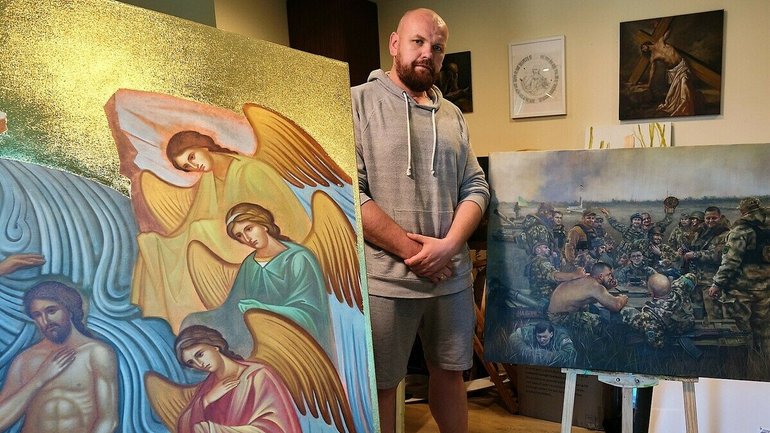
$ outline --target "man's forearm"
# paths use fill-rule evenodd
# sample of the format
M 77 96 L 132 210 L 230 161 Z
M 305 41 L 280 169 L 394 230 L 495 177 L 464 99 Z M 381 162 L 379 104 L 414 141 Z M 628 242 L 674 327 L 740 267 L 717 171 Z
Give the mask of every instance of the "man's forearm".
M 451 241 L 455 246 L 455 253 L 468 240 L 478 226 L 484 213 L 479 205 L 472 201 L 467 200 L 462 202 L 457 206 L 451 227 L 445 238 Z
M 411 257 L 418 253 L 422 247 L 419 243 L 408 238 L 405 230 L 401 227 L 388 215 L 382 210 L 376 202 L 370 200 L 361 205 L 362 223 L 365 240 L 390 253 L 394 254 L 403 259 Z

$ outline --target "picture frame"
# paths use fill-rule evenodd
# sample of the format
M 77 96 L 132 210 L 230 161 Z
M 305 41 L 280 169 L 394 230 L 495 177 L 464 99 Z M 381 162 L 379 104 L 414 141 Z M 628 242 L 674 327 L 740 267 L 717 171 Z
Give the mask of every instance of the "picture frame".
M 523 118 L 562 115 L 566 114 L 565 69 L 565 39 L 563 35 L 509 44 L 509 75 L 510 97 L 510 115 L 512 119 Z
M 469 113 L 473 112 L 473 99 L 471 69 L 471 51 L 463 51 L 465 52 L 450 53 L 445 55 L 438 83 L 438 86 L 445 98 L 453 103 L 464 113 Z
M 619 120 L 660 119 L 709 115 L 716 116 L 722 114 L 723 60 L 725 41 L 725 10 L 716 10 L 705 12 L 645 19 L 620 23 L 619 46 Z

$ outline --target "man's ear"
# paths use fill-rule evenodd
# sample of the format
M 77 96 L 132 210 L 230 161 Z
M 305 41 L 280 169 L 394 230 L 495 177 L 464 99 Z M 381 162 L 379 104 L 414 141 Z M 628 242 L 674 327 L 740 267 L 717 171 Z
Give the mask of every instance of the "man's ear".
M 395 57 L 398 52 L 398 48 L 399 38 L 398 34 L 396 32 L 392 32 L 389 39 L 389 52 L 392 57 Z

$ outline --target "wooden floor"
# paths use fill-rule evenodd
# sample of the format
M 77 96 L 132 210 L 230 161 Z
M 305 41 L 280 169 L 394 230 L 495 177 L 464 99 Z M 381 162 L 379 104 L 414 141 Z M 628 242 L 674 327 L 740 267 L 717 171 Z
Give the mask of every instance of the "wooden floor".
M 469 394 L 468 402 L 469 406 L 469 433 L 559 433 L 561 429 L 561 424 L 517 415 L 513 415 L 504 408 L 501 401 L 494 388 L 488 388 L 475 391 Z M 423 401 L 405 404 L 405 433 L 438 433 L 438 429 L 430 414 L 427 403 Z M 592 432 L 591 430 L 573 426 L 571 432 L 575 433 Z

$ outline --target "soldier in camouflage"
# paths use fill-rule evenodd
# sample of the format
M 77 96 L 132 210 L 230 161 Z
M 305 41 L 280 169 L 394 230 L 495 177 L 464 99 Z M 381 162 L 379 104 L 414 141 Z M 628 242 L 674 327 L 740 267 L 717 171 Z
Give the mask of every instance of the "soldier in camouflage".
M 646 302 L 640 311 L 634 308 L 626 308 L 621 313 L 622 320 L 632 328 L 643 334 L 650 345 L 656 348 L 665 348 L 667 336 L 678 335 L 688 331 L 693 328 L 694 324 L 693 310 L 690 299 L 695 286 L 695 274 L 687 274 L 671 282 L 666 276 L 656 273 L 649 277 L 647 284 L 653 299 Z
M 770 212 L 761 206 L 760 200 L 754 197 L 742 199 L 739 205 L 741 216 L 728 233 L 720 265 L 713 278 L 713 283 L 709 290 L 709 295 L 716 300 L 724 293 L 735 301 L 726 304 L 727 313 L 736 320 L 736 324 L 743 332 L 751 332 L 752 348 L 749 352 L 749 362 L 750 372 L 766 379 L 770 373 L 765 364 L 761 364 L 762 359 L 770 355 Z M 757 365 L 765 365 L 762 371 L 758 371 Z
M 561 272 L 554 267 L 550 260 L 551 255 L 549 247 L 547 243 L 542 241 L 536 243 L 533 250 L 534 255 L 530 261 L 525 267 L 525 273 L 529 281 L 529 285 L 532 296 L 548 301 L 556 286 L 561 282 L 567 281 L 585 276 L 585 272 L 580 269 L 573 272 Z
M 656 228 L 662 233 L 664 233 L 669 225 L 673 222 L 673 209 L 666 208 L 664 219 L 660 221 L 653 223 L 651 214 L 647 212 L 643 212 L 640 214 L 642 219 L 642 228 L 647 232 L 649 237 L 650 230 Z
M 642 250 L 638 247 L 639 243 L 637 243 L 630 249 L 629 260 L 630 260 L 629 264 L 615 271 L 615 276 L 619 284 L 637 286 L 645 286 L 648 279 L 651 275 L 657 273 L 654 269 L 646 264 L 644 260 L 644 256 Z
M 647 238 L 647 232 L 642 226 L 642 217 L 641 213 L 635 213 L 630 216 L 630 225 L 628 225 L 618 222 L 610 213 L 606 208 L 601 208 L 600 210 L 608 219 L 609 224 L 621 235 L 621 240 L 616 253 L 619 259 L 623 256 L 628 257 L 632 245 L 637 241 L 643 240 Z
M 704 324 L 724 317 L 721 304 L 715 302 L 708 294 L 714 275 L 721 264 L 722 252 L 726 242 L 728 228 L 722 224 L 722 215 L 719 207 L 711 206 L 704 211 L 704 223 L 696 233 L 688 251 L 682 254 L 683 260 L 687 263 L 686 267 L 696 275 L 698 284 L 694 293 L 694 299 L 703 309 L 705 316 Z
M 638 247 L 642 252 L 644 256 L 644 263 L 661 273 L 661 269 L 670 267 L 672 263 L 680 261 L 676 250 L 668 245 L 663 243 L 663 238 L 662 231 L 657 227 L 653 226 L 648 233 L 648 239 L 643 241 L 638 241 Z M 677 279 L 681 274 L 673 276 Z
M 508 340 L 514 356 L 517 363 L 567 367 L 574 365 L 577 354 L 572 340 L 567 331 L 560 327 L 555 327 L 550 322 L 545 321 L 522 326 L 514 331 Z
M 680 215 L 679 225 L 675 227 L 669 236 L 667 243 L 675 252 L 685 248 L 689 248 L 686 242 L 690 224 L 689 213 L 685 212 Z
M 705 220 L 705 213 L 701 211 L 693 211 L 690 215 L 690 221 L 689 230 L 686 234 L 684 242 L 685 246 L 683 252 L 688 251 L 691 247 L 696 237 L 698 232 L 701 230 Z
M 534 250 L 534 246 L 539 242 L 545 242 L 548 246 L 551 252 L 550 261 L 558 268 L 560 264 L 560 257 L 552 229 L 553 223 L 553 207 L 548 204 L 544 203 L 539 206 L 536 215 L 527 215 L 524 219 L 522 226 L 523 230 L 515 238 L 516 245 L 525 250 L 531 255 Z

